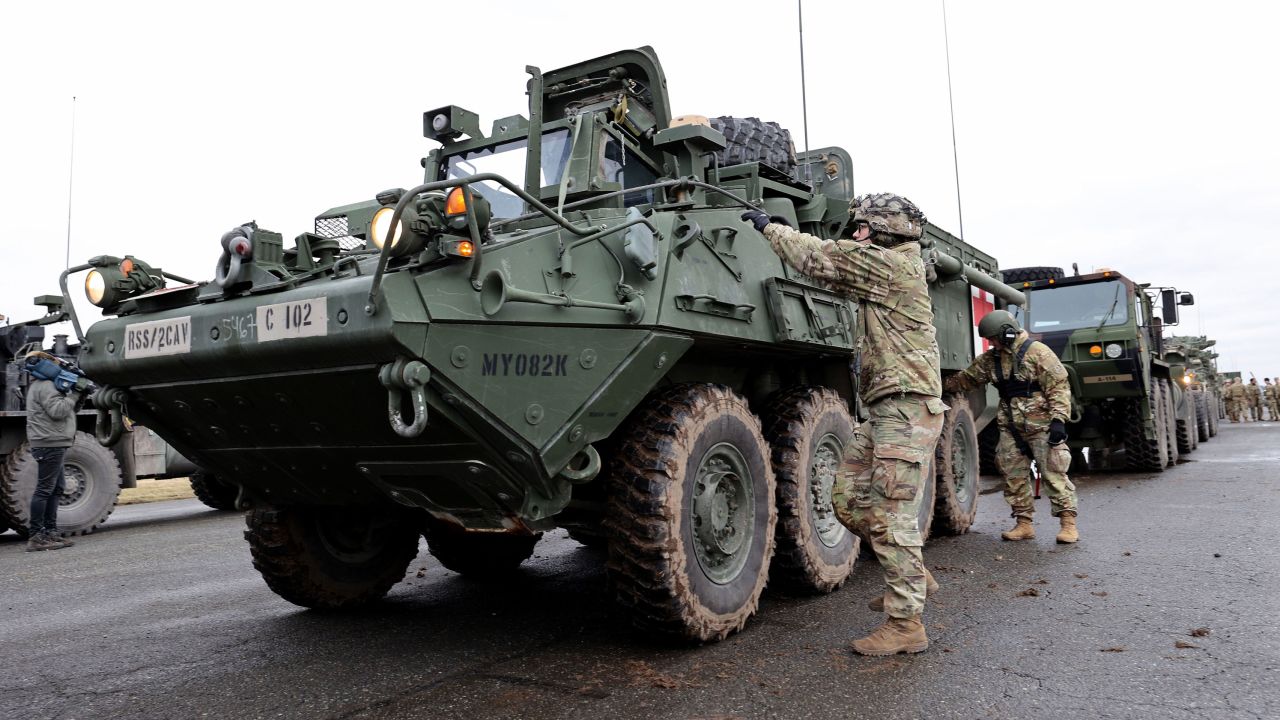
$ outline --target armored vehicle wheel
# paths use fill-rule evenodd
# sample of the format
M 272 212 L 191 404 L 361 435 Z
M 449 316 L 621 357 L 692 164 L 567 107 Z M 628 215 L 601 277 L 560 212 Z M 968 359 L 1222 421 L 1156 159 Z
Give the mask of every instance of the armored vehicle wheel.
M 1196 437 L 1198 442 L 1207 442 L 1211 436 L 1211 422 L 1209 416 L 1209 411 L 1207 397 L 1203 392 L 1196 392 L 1194 398 L 1194 405 L 1196 420 Z
M 934 512 L 934 529 L 941 535 L 958 535 L 968 531 L 975 518 L 979 491 L 979 453 L 978 438 L 972 412 L 966 399 L 952 396 L 947 402 L 952 407 L 947 413 L 935 453 L 936 475 L 936 496 Z
M 980 474 L 986 476 L 1001 476 L 1002 474 L 996 459 L 996 450 L 999 439 L 999 431 L 997 422 L 992 421 L 978 434 L 979 446 L 979 466 Z
M 191 474 L 189 481 L 192 491 L 199 500 L 210 508 L 227 511 L 235 510 L 235 504 L 240 489 L 237 485 L 223 481 L 216 475 L 204 471 Z
M 832 485 L 840 469 L 844 447 L 853 436 L 854 424 L 845 401 L 833 390 L 817 387 L 800 387 L 784 391 L 772 401 L 768 410 L 765 435 L 772 448 L 772 463 L 777 486 L 777 522 L 773 577 L 790 586 L 816 592 L 830 592 L 844 583 L 857 560 L 859 539 L 842 525 L 834 513 L 831 502 Z
M 725 117 L 708 118 L 712 127 L 725 135 L 726 148 L 716 153 L 720 165 L 727 166 L 753 162 L 761 162 L 785 173 L 791 174 L 796 164 L 795 154 L 790 132 L 773 122 L 766 122 L 756 118 Z
M 1164 407 L 1163 398 L 1158 385 L 1154 385 L 1150 402 L 1153 407 L 1155 416 L 1154 421 L 1149 420 L 1143 415 L 1140 400 L 1132 400 L 1124 417 L 1124 442 L 1126 462 L 1130 470 L 1149 472 L 1162 472 L 1168 462 L 1168 452 L 1165 437 Z M 1145 429 L 1149 423 L 1154 425 L 1154 439 L 1148 439 L 1145 434 Z
M 1160 379 L 1159 383 L 1165 410 L 1165 436 L 1168 449 L 1168 465 L 1172 466 L 1177 464 L 1179 457 L 1178 435 L 1176 407 L 1171 386 L 1167 379 Z
M 1001 273 L 1004 282 L 1009 284 L 1047 279 L 1061 279 L 1066 275 L 1061 267 L 1041 266 L 1031 266 L 1018 268 L 1002 269 Z
M 1197 448 L 1197 433 L 1195 421 L 1196 412 L 1193 401 L 1188 400 L 1186 411 L 1176 421 L 1176 439 L 1180 455 L 1188 455 Z
M 742 628 L 756 609 L 767 580 L 777 517 L 774 502 L 776 488 L 768 449 L 759 422 L 743 398 L 724 386 L 701 383 L 682 385 L 656 392 L 630 418 L 610 484 L 605 526 L 609 539 L 608 577 L 620 604 L 638 626 L 698 641 L 721 639 Z
M 1216 396 L 1210 395 L 1207 400 L 1208 408 L 1209 433 L 1210 437 L 1214 437 L 1218 434 L 1220 417 L 1219 410 L 1219 401 Z
M 254 565 L 274 592 L 295 605 L 317 609 L 351 609 L 376 601 L 403 577 L 418 548 L 418 528 L 411 520 L 382 508 L 330 508 L 306 506 L 279 507 L 262 506 L 247 513 L 245 537 L 250 544 Z
M 90 433 L 78 432 L 64 457 L 65 488 L 59 500 L 58 529 L 62 535 L 80 535 L 89 533 L 102 524 L 113 511 L 120 492 L 121 474 L 119 465 L 112 451 L 101 446 Z M 37 484 L 37 462 L 30 452 L 30 442 L 22 442 L 6 459 L 0 470 L 0 511 L 6 524 L 25 538 L 28 532 L 31 499 Z
M 465 576 L 479 578 L 494 578 L 509 574 L 532 555 L 535 545 L 541 538 L 541 534 L 531 535 L 519 535 L 503 532 L 469 532 L 449 527 L 437 522 L 431 522 L 424 533 L 430 554 L 438 560 L 445 568 Z

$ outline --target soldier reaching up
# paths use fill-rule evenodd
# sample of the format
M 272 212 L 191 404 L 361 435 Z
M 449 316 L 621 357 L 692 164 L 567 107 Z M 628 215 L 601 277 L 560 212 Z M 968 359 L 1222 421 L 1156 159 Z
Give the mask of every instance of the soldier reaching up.
M 867 538 L 882 567 L 887 587 L 882 604 L 889 618 L 869 636 L 852 642 L 854 651 L 868 656 L 924 651 L 929 643 L 921 619 L 927 593 L 936 587 L 924 565 L 921 552 L 923 542 L 917 519 L 932 454 L 941 431 L 945 409 L 940 397 L 939 355 L 920 244 L 926 217 L 907 198 L 885 193 L 856 198 L 851 207 L 852 240 L 829 241 L 796 231 L 782 221 L 755 210 L 742 215 L 767 237 L 775 252 L 792 267 L 835 292 L 858 300 L 859 390 L 871 420 L 858 428 L 844 452 L 843 465 L 831 492 L 835 514 L 845 526 Z

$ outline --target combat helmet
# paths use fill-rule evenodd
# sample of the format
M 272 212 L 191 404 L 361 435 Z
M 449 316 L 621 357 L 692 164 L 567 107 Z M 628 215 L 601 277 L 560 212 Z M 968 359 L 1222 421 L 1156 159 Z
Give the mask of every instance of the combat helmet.
M 855 198 L 850 208 L 852 223 L 867 223 L 873 232 L 872 240 L 877 244 L 889 246 L 920 239 L 927 219 L 924 213 L 907 198 L 890 193 L 864 195 Z
M 978 332 L 981 337 L 991 340 L 992 339 L 1011 340 L 1020 333 L 1021 329 L 1016 319 L 1008 312 L 1004 310 L 994 310 L 983 316 L 978 325 Z

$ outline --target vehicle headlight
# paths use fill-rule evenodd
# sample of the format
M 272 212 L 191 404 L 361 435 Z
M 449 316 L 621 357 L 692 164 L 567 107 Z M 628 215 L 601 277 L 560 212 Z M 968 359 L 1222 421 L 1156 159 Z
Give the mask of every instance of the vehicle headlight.
M 1119 344 L 1113 343 L 1107 345 L 1105 349 L 1105 353 L 1108 358 L 1113 359 L 1119 358 L 1123 353 L 1123 347 Z
M 392 217 L 394 213 L 394 207 L 381 207 L 374 215 L 370 225 L 370 239 L 377 249 L 382 249 L 386 238 L 390 235 Z M 392 242 L 393 248 L 402 242 L 405 236 L 405 228 L 402 220 Z
M 98 269 L 93 269 L 87 275 L 85 281 L 85 294 L 93 305 L 101 306 L 105 297 L 107 290 L 107 280 Z

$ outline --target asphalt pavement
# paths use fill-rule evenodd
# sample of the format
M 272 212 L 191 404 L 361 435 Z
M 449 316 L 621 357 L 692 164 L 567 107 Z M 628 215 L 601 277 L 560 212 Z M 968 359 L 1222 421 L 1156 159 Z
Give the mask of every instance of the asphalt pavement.
M 11 718 L 696 718 L 1280 718 L 1280 565 L 1275 519 L 1280 513 L 1280 423 L 1230 425 L 1178 467 L 1153 475 L 1116 474 L 1079 477 L 1082 541 L 1076 546 L 1055 546 L 1056 523 L 1041 499 L 1035 542 L 1003 543 L 998 534 L 1011 523 L 999 492 L 984 494 L 972 533 L 930 543 L 924 555 L 942 586 L 925 613 L 932 648 L 921 655 L 866 659 L 849 654 L 848 642 L 879 624 L 864 602 L 881 590 L 878 567 L 865 557 L 844 589 L 819 598 L 768 592 L 760 612 L 743 632 L 720 643 L 697 647 L 671 646 L 632 631 L 607 598 L 600 557 L 558 532 L 545 539 L 514 581 L 495 585 L 468 581 L 440 567 L 422 547 L 407 576 L 378 607 L 355 615 L 301 610 L 272 594 L 252 568 L 240 515 L 211 511 L 193 500 L 120 507 L 106 527 L 65 550 L 28 554 L 12 532 L 0 537 L 0 717 Z

